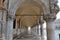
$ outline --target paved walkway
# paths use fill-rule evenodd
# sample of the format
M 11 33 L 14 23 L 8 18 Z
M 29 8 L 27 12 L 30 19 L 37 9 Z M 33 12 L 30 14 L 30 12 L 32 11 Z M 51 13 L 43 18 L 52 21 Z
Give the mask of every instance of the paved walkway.
M 40 36 L 39 38 L 35 33 L 28 34 L 29 33 L 25 32 L 23 33 L 13 40 L 41 40 Z

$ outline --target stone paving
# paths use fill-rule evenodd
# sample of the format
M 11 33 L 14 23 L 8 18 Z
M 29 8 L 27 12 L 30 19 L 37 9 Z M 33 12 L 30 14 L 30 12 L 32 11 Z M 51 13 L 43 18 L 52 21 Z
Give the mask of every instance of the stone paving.
M 41 38 L 36 36 L 36 34 L 34 33 L 28 34 L 27 32 L 23 32 L 25 33 L 22 33 L 15 38 L 14 40 L 40 40 Z M 2 36 L 0 32 L 0 40 L 2 40 Z
M 29 34 L 27 32 L 25 33 L 20 35 L 13 40 L 41 40 L 41 38 L 36 36 L 37 35 L 31 34 L 33 33 Z

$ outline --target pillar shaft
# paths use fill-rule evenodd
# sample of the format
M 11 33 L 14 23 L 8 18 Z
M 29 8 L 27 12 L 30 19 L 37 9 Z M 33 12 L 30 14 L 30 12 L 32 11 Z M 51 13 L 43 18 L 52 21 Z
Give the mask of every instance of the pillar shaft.
M 41 40 L 45 40 L 42 38 L 44 38 L 43 33 L 43 25 L 44 21 L 43 16 L 40 16 L 39 22 L 40 24 L 41 36 Z
M 7 39 L 7 32 L 6 21 L 6 14 L 5 13 L 7 12 L 3 12 L 2 15 L 2 22 L 3 20 L 2 27 L 2 31 L 3 37 L 6 38 L 2 40 L 5 40 Z
M 19 35 L 21 31 L 20 28 L 21 25 L 20 24 L 20 19 L 18 20 L 19 22 L 17 22 L 18 26 L 17 24 L 18 28 L 17 29 L 18 33 L 17 31 L 18 35 Z
M 41 33 L 40 26 L 41 28 L 40 23 L 39 26 L 38 24 L 36 28 L 37 30 L 38 35 L 39 34 L 40 37 Z
M 13 40 L 13 20 L 8 20 L 7 23 L 7 40 Z
M 53 21 L 50 21 L 49 23 L 49 19 L 46 23 L 47 29 L 47 40 L 55 40 L 55 34 L 54 30 Z
M 18 24 L 17 20 L 18 22 L 17 18 L 15 24 L 15 29 L 16 31 L 15 32 L 17 36 L 18 28 Z
M 40 24 L 41 28 L 40 26 L 41 34 L 42 37 L 42 28 L 43 28 L 42 24 Z
M 41 28 L 40 27 L 41 33 L 41 40 L 46 40 L 44 38 L 45 32 L 44 34 L 43 24 L 40 24 Z
M 20 23 L 19 22 L 20 26 L 20 32 L 21 34 L 21 29 L 22 25 L 21 27 L 21 21 L 19 21 Z

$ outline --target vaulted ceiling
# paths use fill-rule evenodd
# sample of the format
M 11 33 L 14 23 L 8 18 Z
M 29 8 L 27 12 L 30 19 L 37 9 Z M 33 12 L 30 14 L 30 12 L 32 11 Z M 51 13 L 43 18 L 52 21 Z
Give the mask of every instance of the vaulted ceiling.
M 16 11 L 16 17 L 19 21 L 20 18 L 21 25 L 25 26 L 26 27 L 30 27 L 28 26 L 32 27 L 32 26 L 37 24 L 42 12 L 43 12 L 43 9 L 41 5 L 35 2 L 25 2 L 20 5 L 20 6 Z

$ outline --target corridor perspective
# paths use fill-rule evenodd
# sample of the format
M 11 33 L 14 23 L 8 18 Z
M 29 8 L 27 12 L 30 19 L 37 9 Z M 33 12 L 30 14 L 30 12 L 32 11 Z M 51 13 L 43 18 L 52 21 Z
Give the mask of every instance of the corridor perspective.
M 59 19 L 60 17 L 59 16 L 58 13 L 60 14 L 59 10 L 60 11 L 59 7 L 60 7 L 59 5 L 58 7 L 59 3 L 58 5 L 59 1 L 60 0 L 0 0 L 0 40 L 60 40 L 60 19 Z M 58 17 L 59 17 L 58 19 L 57 17 Z

